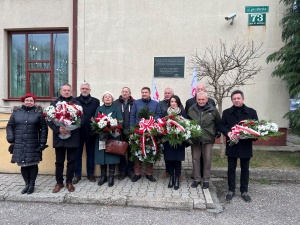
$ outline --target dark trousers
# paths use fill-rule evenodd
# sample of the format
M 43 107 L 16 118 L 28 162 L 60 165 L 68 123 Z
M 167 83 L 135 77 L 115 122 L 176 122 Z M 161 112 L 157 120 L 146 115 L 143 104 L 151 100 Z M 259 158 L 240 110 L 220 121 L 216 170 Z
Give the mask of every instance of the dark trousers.
M 127 160 L 125 155 L 120 156 L 120 160 L 119 167 L 120 173 L 123 173 L 129 175 L 127 174 L 132 174 L 133 172 L 133 162 L 129 159 L 131 156 L 130 148 L 128 145 L 127 153 L 128 155 Z
M 73 176 L 74 176 L 75 167 L 76 153 L 76 149 L 78 148 L 72 148 L 58 147 L 60 148 L 55 148 L 56 158 L 56 164 L 55 162 L 56 168 L 55 174 L 56 176 L 56 180 L 58 184 L 62 184 L 64 179 L 63 180 L 64 163 L 66 154 L 67 152 L 67 162 L 66 179 L 66 183 L 72 183 Z
M 76 149 L 76 153 L 75 172 L 75 176 L 81 176 L 82 172 L 82 157 L 84 146 L 85 143 L 86 151 L 86 167 L 87 175 L 89 176 L 94 174 L 94 170 L 95 166 L 94 161 L 95 141 L 91 140 L 83 142 L 82 142 L 78 148 Z
M 170 176 L 174 176 L 175 174 L 175 177 L 179 177 L 181 174 L 182 162 L 180 161 L 175 161 L 165 160 L 167 171 Z
M 240 191 L 241 193 L 246 192 L 248 192 L 249 176 L 249 170 L 250 158 L 244 158 L 246 159 L 241 158 L 240 161 L 241 172 L 240 183 Z M 236 174 L 237 158 L 227 157 L 228 165 L 228 185 L 229 191 L 234 192 L 235 192 L 236 182 Z

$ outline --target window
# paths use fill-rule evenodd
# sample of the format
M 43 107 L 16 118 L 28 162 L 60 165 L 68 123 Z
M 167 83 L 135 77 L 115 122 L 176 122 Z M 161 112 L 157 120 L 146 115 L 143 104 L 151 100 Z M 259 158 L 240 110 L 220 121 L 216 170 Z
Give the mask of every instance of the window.
M 68 82 L 68 38 L 69 36 L 67 31 L 31 31 L 24 31 L 20 32 L 9 32 L 9 98 L 18 98 L 29 92 L 34 94 L 41 99 L 47 99 L 57 97 L 59 94 L 59 89 L 61 85 Z

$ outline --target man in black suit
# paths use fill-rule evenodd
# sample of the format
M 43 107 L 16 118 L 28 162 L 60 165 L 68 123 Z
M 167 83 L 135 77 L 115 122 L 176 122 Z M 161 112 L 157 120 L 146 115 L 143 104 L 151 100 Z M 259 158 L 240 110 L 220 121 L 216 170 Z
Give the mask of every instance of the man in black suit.
M 249 175 L 249 168 L 250 160 L 253 155 L 252 150 L 252 143 L 255 139 L 239 139 L 239 137 L 231 132 L 231 128 L 242 120 L 246 120 L 250 119 L 255 120 L 259 120 L 256 112 L 253 108 L 247 107 L 244 103 L 244 96 L 243 92 L 239 90 L 234 90 L 231 95 L 231 99 L 233 106 L 223 111 L 221 122 L 219 128 L 222 134 L 226 136 L 226 153 L 228 164 L 228 192 L 226 196 L 226 201 L 231 201 L 235 194 L 236 182 L 236 173 L 237 159 L 240 159 L 241 174 L 240 179 L 240 188 L 241 196 L 245 202 L 250 202 L 251 198 L 248 193 Z M 230 147 L 228 140 L 234 140 L 238 142 Z

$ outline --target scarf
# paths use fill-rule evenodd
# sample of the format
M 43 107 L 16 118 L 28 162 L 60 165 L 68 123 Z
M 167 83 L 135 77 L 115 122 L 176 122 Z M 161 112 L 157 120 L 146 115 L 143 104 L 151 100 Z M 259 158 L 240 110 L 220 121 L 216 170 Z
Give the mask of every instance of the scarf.
M 169 107 L 167 110 L 167 114 L 169 115 L 174 114 L 174 113 L 178 115 L 180 112 L 181 114 L 181 109 L 179 107 L 175 108 Z

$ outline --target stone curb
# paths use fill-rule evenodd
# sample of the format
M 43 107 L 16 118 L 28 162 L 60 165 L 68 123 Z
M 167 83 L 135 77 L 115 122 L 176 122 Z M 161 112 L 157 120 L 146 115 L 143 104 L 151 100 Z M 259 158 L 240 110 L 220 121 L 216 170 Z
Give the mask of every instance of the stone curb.
M 26 202 L 47 203 L 61 203 L 84 204 L 90 204 L 111 205 L 120 206 L 141 207 L 148 208 L 165 209 L 188 210 L 198 209 L 202 209 L 202 210 L 207 208 L 205 200 L 200 199 L 192 200 L 188 199 L 164 198 L 137 197 L 113 196 L 103 196 L 86 194 L 76 193 L 72 193 L 68 194 L 60 193 L 53 194 L 49 193 L 35 193 L 31 195 L 12 192 L 0 192 L 0 201 Z
M 31 195 L 18 193 L 14 192 L 6 192 L 4 196 L 4 201 L 25 202 L 37 202 L 56 203 L 64 203 L 65 201 L 65 195 L 67 194 L 54 194 L 56 195 L 49 193 L 36 193 Z
M 133 207 L 147 207 L 151 208 L 168 209 L 187 210 L 192 210 L 194 207 L 194 201 L 192 200 L 187 199 L 165 198 L 159 198 L 139 197 L 128 197 L 128 200 L 127 205 Z M 204 208 L 205 206 L 205 201 L 204 203 Z
M 66 194 L 66 203 L 83 204 L 92 204 L 111 205 L 122 206 L 126 206 L 127 198 L 124 196 L 118 195 L 120 196 L 105 196 L 86 194 L 76 193 L 72 193 L 70 194 Z
M 283 180 L 281 181 L 288 180 L 292 181 L 295 180 L 300 180 L 300 170 L 293 169 L 289 170 L 285 169 L 251 169 L 250 167 L 250 179 L 259 180 L 259 179 L 274 180 Z M 212 174 L 216 177 L 222 177 L 227 178 L 227 168 L 214 168 L 216 169 L 212 169 Z M 239 177 L 240 173 L 240 169 L 237 169 L 237 174 Z

